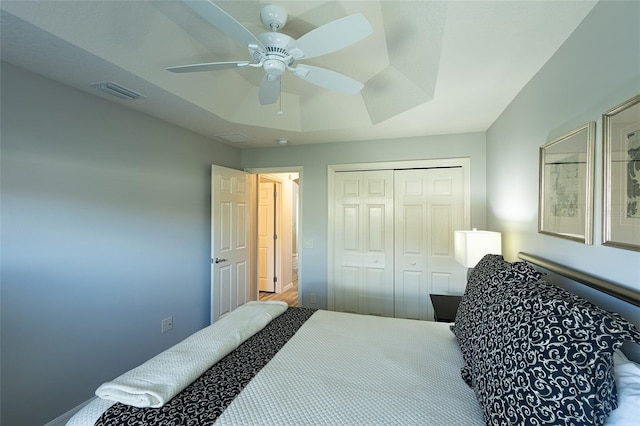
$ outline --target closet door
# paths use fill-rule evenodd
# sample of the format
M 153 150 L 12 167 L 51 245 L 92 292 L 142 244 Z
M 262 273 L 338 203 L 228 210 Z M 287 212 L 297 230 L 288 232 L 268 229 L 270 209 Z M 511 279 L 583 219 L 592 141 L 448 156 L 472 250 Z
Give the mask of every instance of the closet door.
M 397 170 L 395 174 L 394 197 L 395 236 L 394 299 L 396 317 L 426 320 L 433 319 L 433 311 L 429 297 L 429 293 L 448 294 L 461 293 L 464 289 L 464 276 L 460 276 L 460 269 L 454 259 L 453 234 L 455 229 L 464 229 L 464 189 L 462 168 L 436 168 L 430 169 Z
M 338 311 L 387 316 L 392 317 L 394 313 L 393 294 L 393 171 L 350 172 L 336 173 L 334 189 L 334 261 L 335 273 L 333 287 L 334 309 Z

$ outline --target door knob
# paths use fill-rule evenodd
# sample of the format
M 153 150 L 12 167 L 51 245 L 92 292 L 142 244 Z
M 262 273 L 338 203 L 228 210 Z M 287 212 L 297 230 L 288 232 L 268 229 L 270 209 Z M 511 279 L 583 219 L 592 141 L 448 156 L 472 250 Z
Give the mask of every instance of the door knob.
M 228 260 L 223 258 L 221 258 L 223 259 L 219 258 L 216 257 L 214 261 L 217 265 L 217 263 L 225 262 Z

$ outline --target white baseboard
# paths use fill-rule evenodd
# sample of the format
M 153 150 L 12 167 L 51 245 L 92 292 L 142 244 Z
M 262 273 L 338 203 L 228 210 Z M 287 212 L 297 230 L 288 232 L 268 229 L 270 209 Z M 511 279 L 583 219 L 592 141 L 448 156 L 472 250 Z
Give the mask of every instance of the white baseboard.
M 79 411 L 88 404 L 98 397 L 94 397 L 89 400 L 84 402 L 68 411 L 55 419 L 45 424 L 44 426 L 65 426 L 70 419 Z

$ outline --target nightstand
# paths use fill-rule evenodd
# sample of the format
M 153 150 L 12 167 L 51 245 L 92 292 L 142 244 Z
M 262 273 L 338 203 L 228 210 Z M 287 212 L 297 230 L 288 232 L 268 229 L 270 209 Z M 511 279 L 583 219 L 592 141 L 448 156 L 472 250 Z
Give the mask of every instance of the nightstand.
M 449 295 L 444 295 L 430 294 L 431 301 L 434 309 L 434 320 L 438 322 L 454 322 L 458 306 L 463 296 Z

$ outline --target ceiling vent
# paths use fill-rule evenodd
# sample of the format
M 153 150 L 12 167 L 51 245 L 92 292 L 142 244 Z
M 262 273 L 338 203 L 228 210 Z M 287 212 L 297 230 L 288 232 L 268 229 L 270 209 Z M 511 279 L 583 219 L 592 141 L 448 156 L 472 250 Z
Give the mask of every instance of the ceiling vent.
M 145 96 L 132 90 L 111 81 L 100 81 L 102 82 L 91 83 L 90 86 L 110 95 L 115 96 L 121 99 L 128 100 L 134 100 L 142 98 L 146 98 Z
M 218 134 L 214 136 L 225 142 L 234 143 L 248 142 L 252 141 L 252 139 L 245 135 L 238 133 L 226 133 L 222 134 Z

